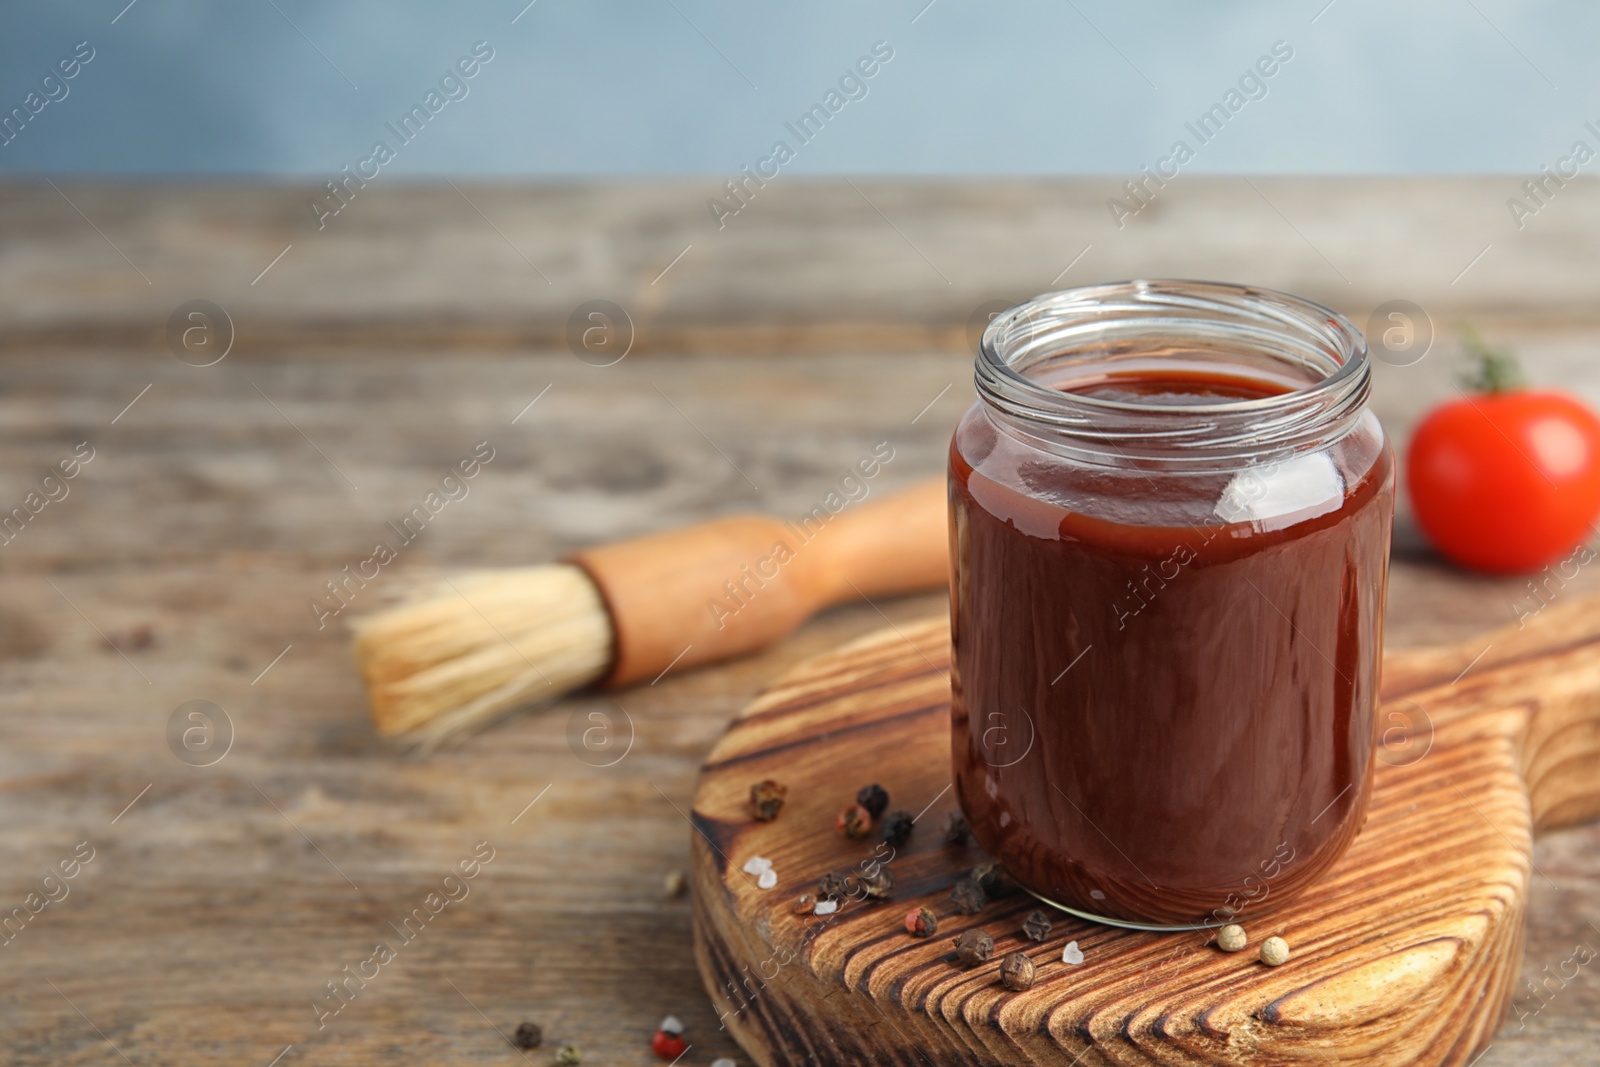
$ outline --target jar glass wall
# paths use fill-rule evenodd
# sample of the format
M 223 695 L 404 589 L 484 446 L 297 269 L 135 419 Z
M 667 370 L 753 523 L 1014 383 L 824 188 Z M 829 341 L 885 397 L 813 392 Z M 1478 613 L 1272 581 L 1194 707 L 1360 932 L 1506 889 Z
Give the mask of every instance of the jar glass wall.
M 1342 315 L 1283 293 L 1204 282 L 1130 282 L 1045 294 L 994 319 L 977 357 L 978 401 L 960 423 L 950 447 L 953 757 L 956 791 L 977 839 L 1023 886 L 1047 901 L 1096 919 L 1158 927 L 1214 925 L 1268 909 L 1308 885 L 1343 853 L 1361 825 L 1370 788 L 1377 681 L 1394 487 L 1392 451 L 1367 403 L 1370 371 L 1364 338 Z

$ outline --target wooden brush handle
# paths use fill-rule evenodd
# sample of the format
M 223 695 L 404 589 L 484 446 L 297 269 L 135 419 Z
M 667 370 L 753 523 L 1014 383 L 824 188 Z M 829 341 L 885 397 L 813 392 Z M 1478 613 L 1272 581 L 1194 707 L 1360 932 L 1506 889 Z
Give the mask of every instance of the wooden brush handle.
M 612 688 L 654 678 L 670 666 L 680 668 L 722 660 L 773 643 L 822 608 L 854 599 L 938 588 L 948 583 L 947 499 L 942 477 L 878 499 L 846 504 L 834 514 L 821 505 L 795 522 L 754 515 L 735 516 L 580 552 L 569 561 L 583 568 L 596 583 L 609 609 L 615 634 L 615 658 L 603 684 Z

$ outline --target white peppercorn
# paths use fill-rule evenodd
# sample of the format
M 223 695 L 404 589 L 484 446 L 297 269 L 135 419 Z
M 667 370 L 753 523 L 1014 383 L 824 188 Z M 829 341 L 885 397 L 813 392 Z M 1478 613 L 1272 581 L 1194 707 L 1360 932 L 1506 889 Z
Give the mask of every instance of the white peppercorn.
M 1245 948 L 1248 942 L 1248 937 L 1242 926 L 1235 924 L 1229 924 L 1219 930 L 1217 936 L 1217 944 L 1220 949 L 1226 952 L 1236 952 Z

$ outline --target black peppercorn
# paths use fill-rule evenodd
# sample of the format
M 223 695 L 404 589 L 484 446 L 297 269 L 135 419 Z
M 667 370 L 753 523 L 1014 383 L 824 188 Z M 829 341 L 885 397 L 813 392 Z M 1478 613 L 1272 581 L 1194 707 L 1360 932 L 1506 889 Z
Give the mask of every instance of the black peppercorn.
M 776 819 L 784 803 L 788 787 L 772 779 L 767 779 L 751 785 L 749 801 L 750 816 L 759 821 L 770 822 Z
M 915 817 L 903 808 L 889 814 L 884 822 L 883 835 L 884 841 L 896 848 L 903 846 L 908 840 L 914 828 Z
M 822 876 L 819 880 L 817 890 L 818 899 L 826 901 L 837 901 L 849 894 L 851 886 L 851 880 L 849 876 L 836 870 Z
M 947 844 L 954 846 L 964 846 L 970 839 L 970 830 L 966 818 L 960 811 L 950 813 L 946 820 L 944 831 L 944 839 Z
M 1016 888 L 1016 884 L 997 862 L 990 860 L 975 866 L 968 876 L 980 885 L 992 899 L 1007 895 Z
M 1005 957 L 1000 966 L 1000 978 L 1005 987 L 1012 991 L 1022 991 L 1030 988 L 1034 981 L 1036 970 L 1034 962 L 1023 952 L 1013 952 Z
M 881 816 L 886 809 L 889 802 L 889 794 L 878 783 L 873 783 L 862 788 L 858 793 L 856 799 L 857 803 L 867 810 L 874 821 Z
M 972 915 L 980 912 L 987 902 L 987 896 L 980 883 L 969 877 L 956 883 L 950 894 L 950 900 L 955 909 L 962 914 Z
M 1037 942 L 1042 942 L 1048 937 L 1052 926 L 1051 920 L 1040 910 L 1033 910 L 1023 922 L 1023 932 L 1030 939 Z
M 993 955 L 994 945 L 992 937 L 980 928 L 966 931 L 954 939 L 957 954 L 962 963 L 971 966 L 987 961 Z
M 868 897 L 877 898 L 885 898 L 892 895 L 895 883 L 893 874 L 886 864 L 874 864 L 871 869 L 864 872 L 859 879 L 860 886 Z
M 542 1041 L 542 1028 L 537 1024 L 526 1020 L 518 1026 L 511 1040 L 515 1047 L 523 1049 L 531 1049 L 539 1047 Z

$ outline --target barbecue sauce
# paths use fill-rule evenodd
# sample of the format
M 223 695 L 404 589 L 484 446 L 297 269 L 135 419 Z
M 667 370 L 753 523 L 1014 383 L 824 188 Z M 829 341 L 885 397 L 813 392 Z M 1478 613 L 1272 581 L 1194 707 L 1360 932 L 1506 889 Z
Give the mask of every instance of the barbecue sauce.
M 1091 917 L 1162 926 L 1216 924 L 1269 909 L 1305 887 L 1342 855 L 1359 829 L 1371 783 L 1374 711 L 1392 504 L 1392 456 L 1371 414 L 1328 448 L 1211 473 L 1177 472 L 1135 459 L 1107 467 L 1068 462 L 1001 427 L 977 405 L 958 428 L 950 453 L 953 674 L 953 761 L 956 792 L 978 842 L 1030 892 Z M 1079 379 L 1067 392 L 1151 406 L 1224 404 L 1279 395 L 1294 385 L 1271 379 L 1170 367 Z

